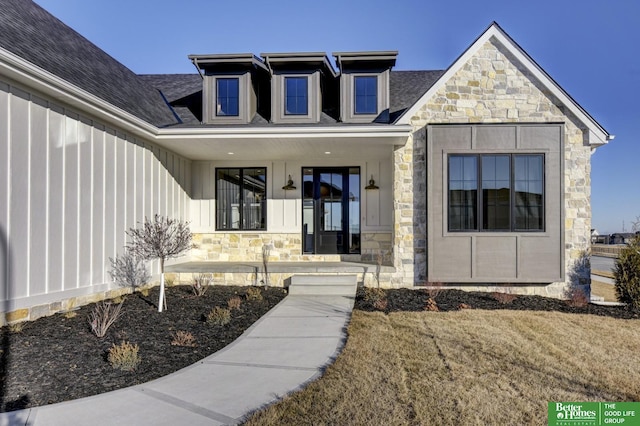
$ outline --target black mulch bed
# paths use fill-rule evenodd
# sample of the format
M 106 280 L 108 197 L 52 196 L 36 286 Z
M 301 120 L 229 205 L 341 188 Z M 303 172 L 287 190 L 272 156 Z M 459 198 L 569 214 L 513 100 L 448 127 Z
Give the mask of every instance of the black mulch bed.
M 515 310 L 544 311 L 554 311 L 567 313 L 599 315 L 622 319 L 640 319 L 640 311 L 632 310 L 624 306 L 604 306 L 591 304 L 581 307 L 572 306 L 568 301 L 538 296 L 518 296 L 510 302 L 502 303 L 491 293 L 479 292 L 469 292 L 458 290 L 443 290 L 435 298 L 438 310 L 443 312 L 461 310 L 461 304 L 465 304 L 467 308 L 490 310 L 504 309 Z M 429 297 L 428 290 L 392 289 L 390 290 L 382 290 L 386 296 L 386 305 L 385 312 L 404 311 L 424 311 Z M 365 289 L 359 288 L 354 308 L 366 311 L 374 311 L 379 310 L 373 306 L 371 298 L 365 297 Z
M 147 297 L 137 293 L 127 296 L 123 306 L 123 314 L 111 327 L 104 338 L 97 338 L 88 327 L 88 316 L 94 308 L 93 304 L 77 309 L 75 317 L 69 318 L 59 314 L 24 324 L 23 331 L 15 332 L 4 326 L 0 331 L 0 412 L 10 411 L 80 398 L 146 382 L 173 372 L 192 364 L 228 345 L 286 296 L 282 288 L 261 289 L 263 301 L 247 300 L 245 296 L 246 287 L 212 286 L 203 297 L 194 297 L 190 286 L 168 287 L 167 294 L 168 311 L 157 313 L 158 288 L 153 288 Z M 572 306 L 565 301 L 537 296 L 519 296 L 507 303 L 501 303 L 490 293 L 443 290 L 434 298 L 438 308 L 442 312 L 460 310 L 462 304 L 471 309 L 497 309 L 551 311 L 607 316 L 622 319 L 640 319 L 640 312 L 621 307 L 601 306 L 589 304 L 583 307 Z M 426 290 L 380 290 L 386 300 L 385 312 L 404 311 L 423 311 L 430 296 Z M 112 368 L 107 359 L 108 348 L 124 340 L 138 345 L 141 362 L 134 372 L 126 372 Z M 231 323 L 225 326 L 215 326 L 205 322 L 204 317 L 215 306 L 227 307 L 227 300 L 238 295 L 242 300 L 240 310 L 232 310 Z M 194 335 L 197 347 L 184 347 L 171 345 L 175 331 L 188 331 Z M 365 297 L 365 289 L 359 288 L 354 308 L 366 311 L 376 310 L 370 298 Z
M 8 327 L 1 328 L 0 345 L 0 411 L 4 412 L 80 398 L 150 381 L 192 364 L 228 345 L 286 296 L 282 288 L 261 289 L 263 301 L 249 300 L 244 297 L 246 287 L 211 286 L 202 297 L 194 297 L 190 286 L 177 286 L 166 289 L 168 309 L 162 313 L 157 312 L 158 288 L 152 289 L 147 297 L 137 293 L 127 296 L 122 309 L 122 315 L 111 327 L 103 338 L 97 338 L 89 328 L 88 317 L 95 305 L 85 306 L 76 311 L 76 317 L 70 318 L 58 314 L 25 324 L 21 332 L 11 332 Z M 127 341 L 139 346 L 140 365 L 132 373 L 112 368 L 107 359 L 107 351 L 112 345 Z M 230 325 L 216 326 L 204 322 L 204 316 L 216 306 L 227 307 L 227 300 L 238 295 L 242 300 L 240 308 L 232 311 Z M 183 347 L 171 345 L 174 333 L 179 330 L 191 332 L 195 338 L 196 347 Z

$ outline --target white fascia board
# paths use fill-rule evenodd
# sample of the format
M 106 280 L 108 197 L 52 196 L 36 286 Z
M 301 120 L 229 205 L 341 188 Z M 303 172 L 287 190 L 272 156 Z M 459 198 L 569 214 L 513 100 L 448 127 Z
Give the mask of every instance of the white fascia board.
M 138 136 L 153 139 L 157 133 L 157 127 L 117 107 L 49 72 L 0 47 L 0 75 L 4 75 L 18 83 L 23 84 L 28 88 L 36 90 L 52 98 L 77 109 L 76 113 L 92 116 L 103 121 L 105 125 L 110 125 L 119 130 L 130 132 Z
M 393 125 L 383 126 L 378 125 L 374 126 L 347 126 L 325 127 L 260 127 L 206 128 L 173 128 L 158 129 L 157 140 L 202 138 L 219 139 L 247 138 L 260 139 L 285 138 L 336 138 L 341 137 L 370 138 L 374 137 L 405 138 L 409 136 L 412 130 L 411 125 Z
M 557 84 L 522 48 L 494 22 L 445 72 L 440 78 L 412 107 L 407 110 L 397 122 L 399 124 L 409 124 L 411 119 L 426 102 L 435 95 L 437 91 L 459 71 L 462 67 L 482 46 L 493 37 L 508 50 L 555 96 L 581 121 L 587 126 L 593 136 L 592 146 L 605 144 L 614 138 L 600 125 Z

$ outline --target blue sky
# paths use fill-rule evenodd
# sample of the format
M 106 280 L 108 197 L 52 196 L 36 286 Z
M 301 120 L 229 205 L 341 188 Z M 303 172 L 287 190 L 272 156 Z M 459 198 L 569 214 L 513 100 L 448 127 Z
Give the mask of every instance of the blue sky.
M 396 70 L 445 69 L 495 20 L 529 55 L 606 129 L 617 137 L 610 144 L 597 150 L 592 157 L 592 192 L 593 226 L 603 233 L 622 231 L 623 221 L 628 232 L 633 219 L 640 215 L 640 138 L 637 134 L 640 124 L 640 2 L 633 0 L 544 0 L 528 1 L 514 0 L 482 1 L 402 0 L 390 1 L 368 0 L 291 0 L 279 1 L 257 0 L 233 1 L 195 0 L 168 1 L 162 0 L 36 0 L 36 2 L 135 72 L 140 73 L 192 73 L 196 70 L 186 57 L 190 54 L 220 53 L 319 51 L 399 50 Z

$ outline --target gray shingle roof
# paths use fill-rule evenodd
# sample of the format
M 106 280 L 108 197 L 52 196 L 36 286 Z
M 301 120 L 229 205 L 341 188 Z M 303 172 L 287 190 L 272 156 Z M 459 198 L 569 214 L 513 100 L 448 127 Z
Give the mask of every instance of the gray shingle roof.
M 394 122 L 409 108 L 418 101 L 423 94 L 444 74 L 445 70 L 437 70 L 433 71 L 390 71 L 390 122 Z
M 139 75 L 140 78 L 150 85 L 162 91 L 162 92 L 170 103 L 177 101 L 202 90 L 202 79 L 199 74 L 196 73 L 192 74 L 149 74 Z
M 158 91 L 123 65 L 69 27 L 30 0 L 0 0 L 0 46 L 18 56 L 151 124 L 161 127 L 177 123 L 177 119 Z
M 390 123 L 394 122 L 424 94 L 445 72 L 441 70 L 433 71 L 390 71 Z M 202 80 L 198 74 L 161 74 L 157 75 L 141 75 L 140 77 L 150 84 L 162 91 L 168 101 L 174 105 L 184 106 L 183 101 L 202 91 Z M 323 113 L 319 124 L 335 124 L 336 120 Z M 185 125 L 193 125 L 197 123 L 198 119 L 187 119 L 183 113 L 179 113 L 183 120 Z M 249 125 L 257 126 L 270 124 L 261 116 L 259 120 L 254 120 Z M 201 97 L 194 97 L 194 98 L 201 102 Z

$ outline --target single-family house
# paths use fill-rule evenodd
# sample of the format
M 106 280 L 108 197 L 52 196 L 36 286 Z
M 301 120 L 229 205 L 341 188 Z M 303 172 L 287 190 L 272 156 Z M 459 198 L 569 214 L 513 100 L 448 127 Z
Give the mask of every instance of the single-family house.
M 271 265 L 271 285 L 284 285 L 294 273 L 356 273 L 363 283 L 412 288 L 439 282 L 445 286 L 487 290 L 506 285 L 515 291 L 560 297 L 570 284 L 589 285 L 589 270 L 574 267 L 590 244 L 590 156 L 613 137 L 544 71 L 498 24 L 493 23 L 445 70 L 395 71 L 397 51 L 259 53 L 220 54 L 213 52 L 188 55 L 195 71 L 188 75 L 137 75 L 30 0 L 0 0 L 0 310 L 11 321 L 45 315 L 75 303 L 102 297 L 117 287 L 109 278 L 109 259 L 123 252 L 127 230 L 155 214 L 189 221 L 196 247 L 172 267 L 174 272 L 193 271 L 194 266 L 213 269 L 218 283 L 248 283 L 266 255 Z

